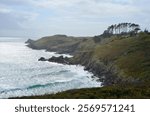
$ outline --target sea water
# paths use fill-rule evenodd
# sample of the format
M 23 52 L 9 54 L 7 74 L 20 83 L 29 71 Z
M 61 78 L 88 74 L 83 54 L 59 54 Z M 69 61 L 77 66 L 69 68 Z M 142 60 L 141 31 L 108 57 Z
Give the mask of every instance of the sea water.
M 57 54 L 53 52 L 47 52 L 44 50 L 34 50 L 30 48 L 28 48 L 24 42 L 25 41 L 20 41 L 20 39 L 12 38 L 2 38 L 1 36 L 0 41 L 0 98 L 18 97 L 23 96 L 29 96 L 42 95 L 46 94 L 55 93 L 67 90 L 81 88 L 86 88 L 97 87 L 101 86 L 101 83 L 92 78 L 93 74 L 89 73 L 90 72 L 84 71 L 84 66 L 66 65 L 56 63 L 46 62 L 41 62 L 37 60 L 41 57 L 49 58 L 53 56 L 60 56 L 60 54 Z M 72 57 L 68 55 L 67 55 L 63 55 L 65 56 Z

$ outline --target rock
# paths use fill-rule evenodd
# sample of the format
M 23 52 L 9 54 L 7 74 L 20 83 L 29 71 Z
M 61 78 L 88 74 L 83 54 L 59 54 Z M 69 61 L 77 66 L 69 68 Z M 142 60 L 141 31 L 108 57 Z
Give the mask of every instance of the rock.
M 38 61 L 46 61 L 48 60 L 43 57 L 42 56 L 39 60 L 38 58 Z
M 54 56 L 48 59 L 49 62 L 54 62 L 64 64 L 69 64 L 69 58 L 61 56 L 57 57 Z
M 59 63 L 64 64 L 69 64 L 69 59 L 70 58 L 61 56 L 57 57 L 53 56 L 51 58 L 47 59 L 46 59 L 43 57 L 42 56 L 39 60 L 38 58 L 38 61 L 46 61 Z
M 33 43 L 35 41 L 33 40 L 29 39 L 24 43 Z

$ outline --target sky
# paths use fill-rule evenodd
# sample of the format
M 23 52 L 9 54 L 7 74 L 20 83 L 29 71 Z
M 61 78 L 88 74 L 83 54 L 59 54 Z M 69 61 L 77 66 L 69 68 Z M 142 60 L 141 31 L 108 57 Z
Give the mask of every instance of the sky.
M 124 22 L 128 22 L 140 24 L 142 29 L 150 29 L 150 0 L 0 0 L 0 36 L 4 36 L 27 37 L 39 37 L 52 35 L 59 34 L 64 34 L 72 36 L 92 36 L 101 34 L 108 26 L 112 24 L 116 24 Z

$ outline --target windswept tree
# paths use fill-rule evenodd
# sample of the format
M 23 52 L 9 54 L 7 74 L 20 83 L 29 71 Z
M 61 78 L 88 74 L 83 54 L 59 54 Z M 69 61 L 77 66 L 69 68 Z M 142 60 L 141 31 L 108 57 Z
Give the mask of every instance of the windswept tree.
M 108 29 L 104 31 L 104 34 L 107 35 L 115 35 L 113 34 L 117 35 L 124 34 L 128 34 L 132 32 L 133 33 L 137 34 L 140 29 L 140 26 L 138 24 L 132 23 L 120 23 L 118 24 L 112 25 L 107 28 Z

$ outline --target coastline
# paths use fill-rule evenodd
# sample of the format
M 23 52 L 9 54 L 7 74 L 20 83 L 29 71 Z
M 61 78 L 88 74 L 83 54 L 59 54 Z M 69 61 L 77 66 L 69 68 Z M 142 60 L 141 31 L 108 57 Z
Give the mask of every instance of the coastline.
M 82 58 L 80 61 L 76 61 L 74 58 L 74 56 L 70 58 L 68 57 L 59 56 L 59 57 L 52 56 L 51 58 L 47 59 L 43 57 L 42 57 L 37 60 L 42 61 L 54 62 L 66 65 L 80 65 L 84 67 L 84 70 L 90 72 L 94 75 L 93 78 L 95 77 L 99 79 L 98 80 L 100 83 L 101 81 L 103 86 L 107 86 L 112 85 L 112 83 L 115 83 L 113 82 L 118 80 L 115 80 L 115 78 L 112 72 L 108 71 L 107 71 L 106 67 L 107 68 L 104 64 L 97 64 L 94 62 L 90 64 L 88 64 L 89 60 L 88 62 L 85 58 L 83 63 Z
M 69 65 L 71 64 L 84 66 L 86 70 L 92 73 L 97 77 L 98 77 L 100 82 L 102 82 L 103 87 L 99 88 L 90 88 L 75 90 L 71 90 L 55 94 L 41 96 L 37 96 L 23 97 L 21 98 L 38 99 L 47 98 L 49 99 L 54 98 L 58 99 L 67 98 L 71 98 L 71 93 L 76 96 L 72 98 L 87 98 L 91 99 L 100 98 L 125 98 L 129 99 L 129 98 L 133 99 L 140 98 L 150 98 L 150 94 L 149 68 L 149 64 L 148 62 L 150 58 L 149 55 L 149 42 L 150 35 L 142 32 L 135 36 L 112 36 L 108 38 L 101 39 L 101 35 L 100 37 L 101 41 L 95 42 L 94 38 L 87 40 L 78 40 L 78 47 L 75 48 L 71 54 L 73 54 L 72 58 L 55 57 L 47 59 L 47 60 L 60 63 Z M 59 50 L 63 53 L 67 53 L 67 50 L 70 48 L 70 42 L 65 41 L 60 36 L 59 40 L 52 38 L 56 36 L 46 38 L 47 43 L 42 44 L 45 40 L 45 38 L 41 38 L 40 40 L 29 42 L 29 47 L 33 49 L 40 49 L 44 47 L 47 51 L 51 51 L 58 52 Z M 63 42 L 56 45 L 46 46 L 53 42 L 57 43 L 61 38 Z M 66 39 L 71 39 L 67 37 Z M 85 96 L 82 94 L 86 94 Z M 73 43 L 76 44 L 76 42 Z
M 93 60 L 92 59 L 92 52 L 93 51 L 89 52 L 94 47 L 95 43 L 92 37 L 88 38 L 84 37 L 83 38 L 73 37 L 70 38 L 70 37 L 62 35 L 53 35 L 55 36 L 45 37 L 44 37 L 36 41 L 29 39 L 26 42 L 27 46 L 32 49 L 39 50 L 44 49 L 48 52 L 55 52 L 59 54 L 68 54 L 73 56 L 71 58 L 63 57 L 54 57 L 47 59 L 46 59 L 42 56 L 37 60 L 44 61 L 54 62 L 58 63 L 70 65 L 79 65 L 84 66 L 84 70 L 85 70 L 92 73 L 95 77 L 98 77 L 99 81 L 103 83 L 102 84 L 103 86 L 107 86 L 112 85 L 119 82 L 120 81 L 118 77 L 114 73 L 112 69 L 103 62 L 97 62 L 97 59 Z M 87 47 L 88 52 L 80 52 L 82 51 L 81 47 Z M 42 40 L 46 40 L 46 41 L 50 40 L 51 42 L 51 46 L 48 45 L 49 42 L 46 43 Z M 61 43 L 59 43 L 60 39 L 63 42 Z M 85 44 L 87 44 L 87 43 L 91 44 L 90 46 Z M 70 40 L 68 43 L 68 39 L 71 39 L 71 43 Z M 55 45 L 58 41 L 58 45 L 59 46 Z M 53 42 L 55 44 L 54 45 L 52 44 Z M 63 46 L 61 46 L 61 44 L 63 44 Z M 72 43 L 73 40 L 73 45 Z M 59 45 L 60 44 L 60 47 Z M 74 47 L 71 47 L 72 46 Z

